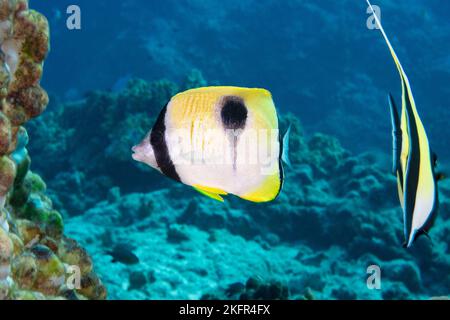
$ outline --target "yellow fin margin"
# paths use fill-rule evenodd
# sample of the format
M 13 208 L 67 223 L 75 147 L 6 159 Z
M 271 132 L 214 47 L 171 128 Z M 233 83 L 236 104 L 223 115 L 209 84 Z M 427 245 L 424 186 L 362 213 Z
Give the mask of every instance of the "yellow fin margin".
M 192 187 L 200 193 L 208 197 L 221 202 L 224 202 L 224 199 L 220 196 L 224 195 L 228 195 L 228 193 L 222 190 L 214 188 L 197 185 L 195 185 Z
M 281 182 L 280 177 L 277 173 L 276 175 L 271 175 L 267 177 L 260 187 L 246 194 L 239 196 L 242 198 L 249 201 L 258 203 L 263 202 L 268 202 L 274 200 L 278 196 L 281 186 Z

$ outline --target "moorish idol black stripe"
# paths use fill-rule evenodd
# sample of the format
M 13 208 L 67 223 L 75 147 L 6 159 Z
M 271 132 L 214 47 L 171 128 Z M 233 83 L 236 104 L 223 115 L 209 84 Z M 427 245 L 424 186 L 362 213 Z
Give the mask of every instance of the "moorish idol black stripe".
M 376 21 L 388 46 L 400 75 L 402 88 L 402 103 L 401 116 L 398 111 L 393 97 L 389 94 L 389 101 L 393 130 L 393 171 L 397 178 L 398 192 L 402 209 L 403 208 L 405 247 L 411 247 L 415 240 L 422 235 L 428 236 L 428 232 L 432 226 L 437 215 L 439 203 L 437 181 L 442 177 L 435 172 L 437 161 L 437 157 L 431 150 L 426 132 L 417 110 L 409 80 L 384 30 L 378 17 L 369 0 L 367 0 Z

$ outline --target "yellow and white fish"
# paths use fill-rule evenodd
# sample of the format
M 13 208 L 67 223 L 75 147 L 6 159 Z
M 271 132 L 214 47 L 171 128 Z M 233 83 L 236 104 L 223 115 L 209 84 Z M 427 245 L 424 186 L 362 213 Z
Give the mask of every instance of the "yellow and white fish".
M 393 145 L 394 153 L 393 171 L 397 178 L 398 191 L 404 217 L 404 225 L 405 247 L 410 247 L 419 236 L 427 235 L 435 220 L 439 206 L 437 182 L 444 176 L 435 173 L 437 157 L 431 150 L 426 132 L 417 110 L 409 80 L 386 34 L 378 17 L 369 0 L 367 0 L 376 21 L 388 46 L 400 75 L 402 88 L 402 108 L 400 117 L 392 95 L 389 95 L 389 100 L 393 129 Z
M 283 143 L 279 135 L 277 114 L 271 93 L 263 89 L 231 87 L 207 87 L 190 90 L 175 95 L 161 112 L 154 126 L 142 142 L 133 148 L 133 158 L 154 168 L 172 179 L 193 187 L 203 194 L 216 200 L 223 201 L 222 195 L 233 194 L 243 199 L 254 202 L 267 202 L 276 199 L 282 187 L 283 181 L 282 157 L 288 164 L 287 153 L 287 145 L 283 153 Z M 283 140 L 288 143 L 288 133 Z

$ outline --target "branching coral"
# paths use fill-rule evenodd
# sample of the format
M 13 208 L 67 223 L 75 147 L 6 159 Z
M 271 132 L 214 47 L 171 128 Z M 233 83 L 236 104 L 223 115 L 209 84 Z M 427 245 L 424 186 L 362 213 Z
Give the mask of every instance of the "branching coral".
M 64 226 L 60 213 L 53 209 L 52 201 L 45 195 L 46 186 L 40 177 L 30 171 L 31 160 L 27 152 L 28 135 L 23 125 L 31 119 L 41 114 L 48 104 L 48 96 L 40 86 L 44 60 L 49 50 L 49 28 L 46 18 L 37 12 L 29 9 L 27 0 L 0 0 L 0 195 L 0 299 L 43 299 L 47 298 L 102 299 L 106 298 L 106 291 L 98 278 L 93 272 L 91 259 L 84 250 L 73 240 L 66 238 L 63 233 Z M 74 281 L 70 283 L 71 275 Z

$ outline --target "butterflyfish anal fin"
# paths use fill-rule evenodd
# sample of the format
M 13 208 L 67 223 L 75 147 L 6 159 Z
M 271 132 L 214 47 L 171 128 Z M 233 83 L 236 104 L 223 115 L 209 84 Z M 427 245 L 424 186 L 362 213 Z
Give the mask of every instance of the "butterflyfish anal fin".
M 397 175 L 397 173 L 400 168 L 401 157 L 402 147 L 402 134 L 400 117 L 393 97 L 389 92 L 389 101 L 391 116 L 392 125 L 393 147 L 393 174 Z
M 227 195 L 229 194 L 221 189 L 210 187 L 199 185 L 194 185 L 194 188 L 200 189 L 206 192 L 212 193 L 220 195 Z
M 221 202 L 224 202 L 224 198 L 223 200 L 222 196 L 225 195 L 229 194 L 224 191 L 219 189 L 213 188 L 197 185 L 196 185 L 192 187 L 200 193 L 208 197 Z

